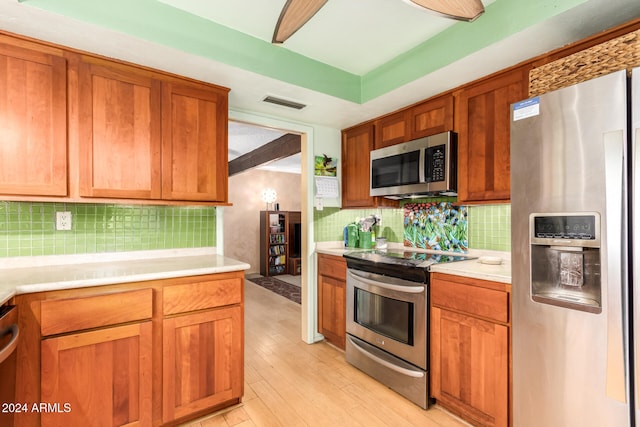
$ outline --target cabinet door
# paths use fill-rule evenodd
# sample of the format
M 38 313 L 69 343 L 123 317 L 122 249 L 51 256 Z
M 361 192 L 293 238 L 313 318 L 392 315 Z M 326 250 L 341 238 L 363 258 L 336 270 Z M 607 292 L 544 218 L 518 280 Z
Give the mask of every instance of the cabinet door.
M 60 56 L 26 48 L 0 43 L 0 194 L 16 195 L 66 196 L 68 192 L 67 185 L 67 149 L 66 60 Z
M 374 124 L 366 124 L 343 132 L 342 139 L 342 208 L 358 207 L 398 206 L 398 202 L 380 197 L 373 197 L 369 196 L 370 188 L 370 152 L 373 148 L 374 140 Z
M 410 138 L 414 139 L 432 135 L 448 131 L 453 130 L 454 102 L 452 94 L 448 94 L 424 102 L 411 108 L 410 113 Z
M 384 117 L 376 121 L 375 127 L 376 131 L 374 146 L 375 149 L 383 148 L 410 140 L 410 115 L 408 111 L 401 111 L 385 117 Z
M 431 314 L 431 395 L 444 406 L 475 424 L 490 426 L 508 426 L 508 327 L 455 312 L 432 307 Z
M 231 400 L 240 398 L 243 393 L 243 376 L 242 309 L 238 306 L 167 318 L 163 320 L 163 421 L 168 422 Z
M 527 69 L 522 67 L 463 89 L 458 93 L 456 100 L 459 160 L 458 183 L 458 201 L 463 202 L 505 201 L 510 199 L 510 105 L 527 97 Z
M 370 160 L 369 153 L 373 149 L 374 133 L 374 128 L 373 124 L 368 124 L 347 131 L 343 133 L 342 149 L 342 162 L 343 172 L 342 177 L 343 181 L 342 186 L 342 207 L 367 207 L 375 205 L 374 198 L 369 195 L 370 187 Z
M 324 335 L 327 341 L 342 349 L 345 349 L 346 325 L 346 282 L 330 277 L 320 275 L 318 278 L 318 316 L 319 332 Z
M 43 340 L 41 344 L 41 401 L 52 406 L 41 414 L 42 425 L 53 426 L 98 426 L 129 425 L 150 426 L 152 422 L 152 355 L 152 324 L 148 321 L 140 323 L 62 336 Z
M 162 198 L 166 200 L 190 200 L 227 202 L 228 163 L 227 146 L 227 95 L 226 91 L 205 85 L 177 82 L 164 82 L 162 97 Z
M 80 148 L 80 196 L 147 199 L 159 199 L 161 194 L 160 174 L 161 156 L 160 96 L 161 92 L 160 82 L 151 78 L 149 74 L 132 67 L 88 59 L 92 62 L 81 62 L 79 66 L 79 118 Z

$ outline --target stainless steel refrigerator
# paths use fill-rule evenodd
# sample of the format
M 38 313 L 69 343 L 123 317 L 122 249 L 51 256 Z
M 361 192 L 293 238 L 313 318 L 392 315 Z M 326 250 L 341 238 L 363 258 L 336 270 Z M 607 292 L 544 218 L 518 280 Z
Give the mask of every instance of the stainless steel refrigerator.
M 634 376 L 640 369 L 634 362 L 640 352 L 640 306 L 640 280 L 636 277 L 640 272 L 640 204 L 640 152 L 636 147 L 640 142 L 640 72 L 640 67 L 631 73 L 620 71 L 513 104 L 511 111 L 512 329 L 513 379 L 513 423 L 514 427 L 565 426 L 638 426 L 638 385 Z

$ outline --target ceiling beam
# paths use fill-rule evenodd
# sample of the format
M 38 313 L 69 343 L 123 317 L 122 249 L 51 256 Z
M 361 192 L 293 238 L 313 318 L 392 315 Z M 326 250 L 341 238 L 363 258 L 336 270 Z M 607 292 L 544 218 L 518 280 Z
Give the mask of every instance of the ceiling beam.
M 244 171 L 261 165 L 269 162 L 289 157 L 301 152 L 301 136 L 288 133 L 260 147 L 233 160 L 228 163 L 229 177 Z

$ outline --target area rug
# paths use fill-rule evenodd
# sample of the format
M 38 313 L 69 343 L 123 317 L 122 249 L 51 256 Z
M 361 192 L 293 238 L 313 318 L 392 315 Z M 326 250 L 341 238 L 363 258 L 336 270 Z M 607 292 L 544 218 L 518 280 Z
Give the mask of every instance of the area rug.
M 288 283 L 273 277 L 254 277 L 246 279 L 260 286 L 299 304 L 301 303 L 301 298 L 300 287 Z

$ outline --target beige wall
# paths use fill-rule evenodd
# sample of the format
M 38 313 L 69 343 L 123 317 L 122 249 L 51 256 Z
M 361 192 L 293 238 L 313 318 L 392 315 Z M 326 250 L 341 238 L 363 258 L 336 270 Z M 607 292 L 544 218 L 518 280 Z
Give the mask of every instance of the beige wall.
M 277 193 L 277 201 L 282 211 L 301 211 L 301 174 L 276 172 L 254 169 L 229 177 L 229 200 L 234 206 L 224 208 L 224 252 L 225 256 L 248 263 L 252 266 L 246 273 L 258 273 L 260 266 L 260 257 L 259 212 L 266 209 L 266 205 L 262 200 L 262 190 L 267 187 L 274 188 Z

